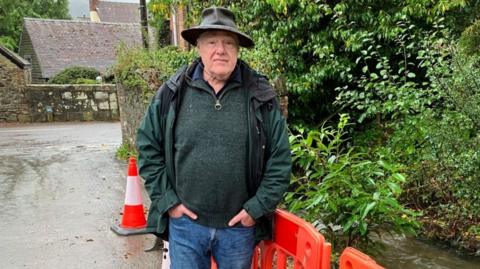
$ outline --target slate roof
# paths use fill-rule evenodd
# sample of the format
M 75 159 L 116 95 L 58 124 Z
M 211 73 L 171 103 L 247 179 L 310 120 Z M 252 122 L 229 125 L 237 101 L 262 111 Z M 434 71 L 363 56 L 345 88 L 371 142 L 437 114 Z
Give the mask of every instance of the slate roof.
M 34 50 L 39 62 L 43 78 L 50 78 L 67 67 L 72 66 L 83 66 L 92 67 L 102 72 L 104 71 L 115 62 L 115 53 L 117 46 L 122 43 L 129 47 L 137 46 L 141 46 L 142 42 L 140 25 L 136 24 L 94 22 L 85 21 L 55 20 L 24 18 L 24 31 L 27 31 L 32 43 Z
M 18 67 L 24 69 L 25 67 L 29 67 L 31 64 L 26 60 L 17 54 L 8 49 L 0 44 L 0 54 L 7 58 L 8 59 L 13 63 L 17 65 Z
M 139 9 L 140 5 L 135 3 L 122 3 L 118 2 L 98 1 L 96 6 L 99 17 L 102 22 L 132 23 L 140 23 L 141 19 L 140 18 L 140 13 Z

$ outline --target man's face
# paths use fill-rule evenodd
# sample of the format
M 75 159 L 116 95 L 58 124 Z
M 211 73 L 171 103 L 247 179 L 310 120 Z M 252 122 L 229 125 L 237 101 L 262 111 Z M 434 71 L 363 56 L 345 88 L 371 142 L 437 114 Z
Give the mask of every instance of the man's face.
M 204 65 L 204 71 L 211 76 L 222 79 L 227 79 L 233 71 L 237 62 L 237 58 L 239 49 L 238 43 L 238 39 L 236 35 L 225 31 L 207 31 L 200 36 L 197 41 L 197 45 L 198 51 Z

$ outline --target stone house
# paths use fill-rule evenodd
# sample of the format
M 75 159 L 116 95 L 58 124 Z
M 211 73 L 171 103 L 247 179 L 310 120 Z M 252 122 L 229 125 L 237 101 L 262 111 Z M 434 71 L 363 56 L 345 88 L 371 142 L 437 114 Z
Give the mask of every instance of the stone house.
M 27 103 L 26 90 L 26 84 L 29 83 L 31 67 L 30 63 L 15 53 L 0 45 L 0 122 L 30 122 L 29 107 Z
M 141 46 L 142 44 L 140 25 L 131 23 L 113 23 L 82 21 L 24 18 L 24 23 L 19 48 L 19 55 L 28 61 L 32 63 L 32 83 L 45 83 L 50 78 L 68 67 L 75 66 L 80 66 L 91 67 L 103 72 L 115 62 L 115 53 L 118 46 L 123 44 L 129 47 Z

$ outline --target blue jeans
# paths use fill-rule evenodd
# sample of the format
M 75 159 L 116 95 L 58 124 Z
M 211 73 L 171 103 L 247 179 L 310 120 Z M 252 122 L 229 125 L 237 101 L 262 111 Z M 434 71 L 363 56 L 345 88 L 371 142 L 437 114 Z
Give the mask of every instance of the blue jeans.
M 216 229 L 207 227 L 196 223 L 186 216 L 184 214 L 181 218 L 169 218 L 169 252 L 171 265 L 170 269 L 210 269 L 211 265 L 211 257 L 212 255 L 217 263 L 219 269 L 250 269 L 255 242 L 255 227 L 237 227 Z

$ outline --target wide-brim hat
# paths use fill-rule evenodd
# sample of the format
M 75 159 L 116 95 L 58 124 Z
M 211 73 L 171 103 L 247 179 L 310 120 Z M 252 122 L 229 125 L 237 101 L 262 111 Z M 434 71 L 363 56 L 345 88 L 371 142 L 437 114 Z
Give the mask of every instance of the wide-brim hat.
M 229 10 L 225 8 L 217 7 L 210 7 L 202 11 L 202 20 L 200 25 L 196 26 L 186 29 L 181 32 L 182 37 L 192 45 L 196 46 L 198 37 L 206 31 L 213 30 L 220 30 L 227 31 L 233 33 L 237 35 L 239 40 L 239 45 L 246 48 L 250 48 L 254 46 L 253 40 L 247 35 L 239 30 L 235 22 L 235 17 L 233 13 Z

